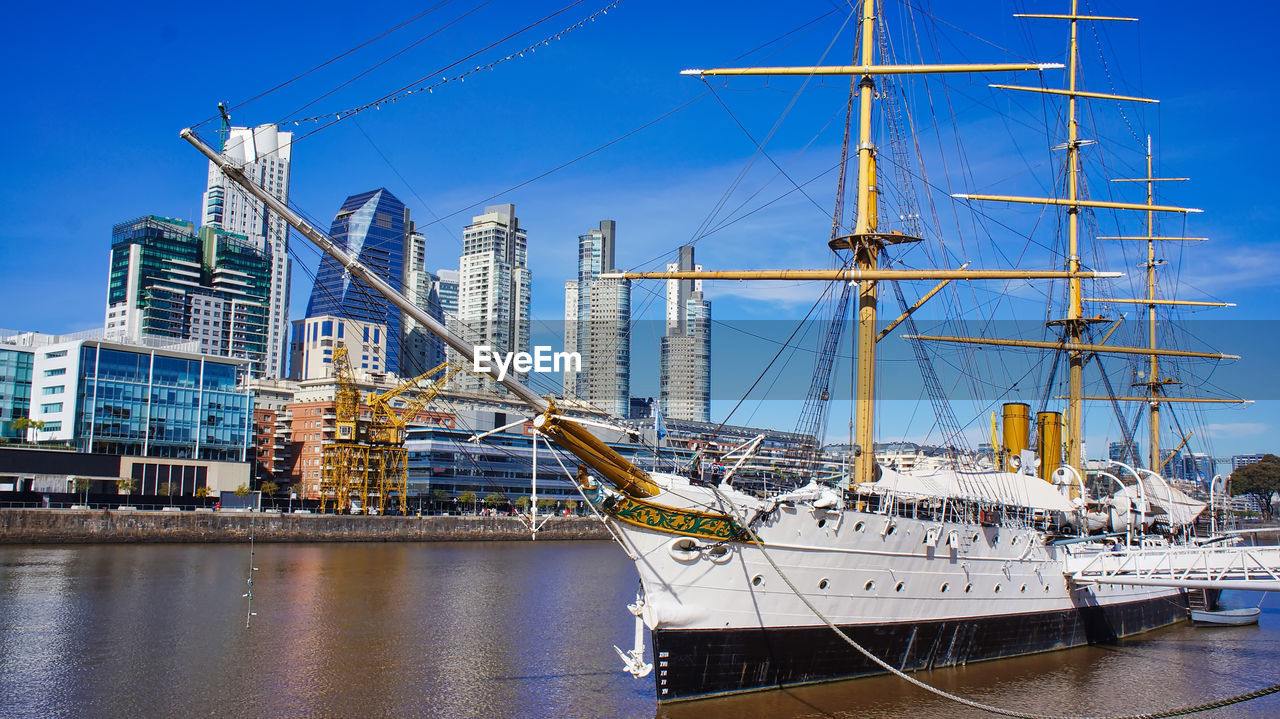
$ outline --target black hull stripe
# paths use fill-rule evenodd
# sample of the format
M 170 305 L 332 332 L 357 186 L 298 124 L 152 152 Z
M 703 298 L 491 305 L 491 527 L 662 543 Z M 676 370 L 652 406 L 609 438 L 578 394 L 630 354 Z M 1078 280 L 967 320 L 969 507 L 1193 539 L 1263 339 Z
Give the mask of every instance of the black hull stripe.
M 842 630 L 874 655 L 908 672 L 1108 642 L 1177 622 L 1187 617 L 1185 594 L 1180 593 L 1136 602 L 1104 606 L 1081 606 L 1070 610 L 910 623 L 842 626 Z M 656 694 L 660 702 L 688 699 L 835 680 L 884 672 L 825 626 L 708 630 L 653 630 Z

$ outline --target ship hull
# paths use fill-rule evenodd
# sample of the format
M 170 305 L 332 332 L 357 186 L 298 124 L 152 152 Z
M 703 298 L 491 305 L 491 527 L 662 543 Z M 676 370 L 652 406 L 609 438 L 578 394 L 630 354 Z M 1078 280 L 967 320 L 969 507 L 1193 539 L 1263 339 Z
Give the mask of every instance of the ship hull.
M 1187 617 L 1186 595 L 1180 592 L 1121 604 L 1080 606 L 1065 610 L 1019 614 L 978 616 L 940 620 L 842 626 L 841 630 L 873 654 L 901 670 L 916 671 L 1107 642 L 1181 621 Z M 661 703 L 794 685 L 839 680 L 884 672 L 826 626 L 727 629 L 653 630 L 657 698 Z
M 663 702 L 861 676 L 883 671 L 825 625 L 830 621 L 889 666 L 914 671 L 1107 642 L 1183 620 L 1187 615 L 1186 593 L 1179 589 L 1076 582 L 1067 573 L 1065 560 L 1110 551 L 1110 543 L 1092 541 L 1052 542 L 1034 517 L 1006 512 L 1004 517 L 961 512 L 940 503 L 884 501 L 864 496 L 854 508 L 806 500 L 785 502 L 755 515 L 753 540 L 730 541 L 690 537 L 671 532 L 679 521 L 656 511 L 611 519 L 616 534 L 637 566 L 644 597 L 633 609 L 652 633 L 656 695 Z M 666 505 L 707 511 L 728 492 L 672 483 Z M 753 499 L 732 496 L 735 513 Z

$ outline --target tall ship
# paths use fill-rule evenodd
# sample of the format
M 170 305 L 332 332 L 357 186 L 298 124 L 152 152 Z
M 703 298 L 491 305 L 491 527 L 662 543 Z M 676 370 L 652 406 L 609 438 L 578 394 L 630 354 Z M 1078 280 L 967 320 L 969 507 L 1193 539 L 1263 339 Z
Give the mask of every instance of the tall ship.
M 1161 477 L 1161 412 L 1177 402 L 1212 400 L 1181 395 L 1162 372 L 1173 359 L 1217 362 L 1231 355 L 1161 347 L 1156 330 L 1160 311 L 1181 304 L 1213 304 L 1161 296 L 1156 278 L 1159 247 L 1191 238 L 1159 234 L 1157 216 L 1184 217 L 1192 208 L 1156 204 L 1149 151 L 1146 177 L 1118 178 L 1146 183 L 1146 201 L 1096 199 L 1086 193 L 1081 115 L 1089 103 L 1143 103 L 1149 99 L 1082 90 L 1079 55 L 1083 27 L 1131 19 L 1086 15 L 1073 0 L 1066 12 L 1022 15 L 1022 21 L 1058 23 L 1067 29 L 1066 57 L 1057 62 L 901 64 L 891 60 L 881 4 L 865 0 L 849 19 L 857 40 L 852 64 L 687 70 L 685 74 L 704 79 L 794 76 L 846 82 L 845 132 L 829 246 L 834 268 L 628 272 L 616 276 L 634 280 L 814 280 L 830 283 L 832 330 L 854 325 L 850 462 L 844 470 L 771 493 L 734 479 L 751 445 L 719 458 L 724 470 L 709 475 L 696 465 L 671 471 L 645 471 L 619 455 L 585 425 L 509 375 L 492 378 L 528 407 L 536 434 L 578 460 L 566 469 L 636 568 L 641 589 L 634 605 L 637 646 L 618 653 L 635 676 L 652 675 L 657 701 L 668 702 L 894 671 L 909 672 L 1116 640 L 1186 619 L 1190 593 L 1230 588 L 1280 589 L 1275 551 L 1242 549 L 1202 526 L 1206 506 Z M 953 203 L 993 203 L 989 215 L 1011 205 L 1032 205 L 1061 220 L 1059 265 L 983 269 L 968 262 L 907 269 L 900 260 L 908 247 L 936 243 L 900 194 L 891 218 L 880 210 L 893 182 L 906 179 L 904 160 L 917 132 L 894 102 L 894 84 L 906 78 L 958 75 L 987 79 L 1007 93 L 1031 95 L 1061 117 L 1053 181 L 1044 197 L 953 192 Z M 991 449 L 984 454 L 959 451 L 966 436 L 928 363 L 929 348 L 937 344 L 1021 349 L 1041 371 L 1055 364 L 1039 405 L 1005 401 L 991 417 Z M 910 471 L 876 463 L 877 343 L 895 331 L 925 358 L 922 374 L 946 443 L 956 450 L 945 466 Z M 945 286 L 1013 281 L 1053 298 L 1040 328 L 1045 338 L 919 334 L 911 316 Z M 182 136 L 323 251 L 471 362 L 475 350 L 188 130 Z M 1127 455 L 1102 469 L 1086 467 L 1083 443 L 1086 402 L 1113 404 L 1128 423 L 1134 405 L 1145 409 L 1150 448 L 1144 461 L 1126 427 Z M 1145 242 L 1146 296 L 1108 299 L 1117 271 L 1085 261 L 1088 242 Z M 822 449 L 836 340 L 823 336 L 800 429 Z M 1087 374 L 1112 357 L 1135 359 L 1146 367 L 1128 392 L 1089 396 Z M 1112 340 L 1115 321 L 1093 310 L 1128 303 L 1148 310 L 1149 342 L 1127 347 Z M 1146 215 L 1146 233 L 1105 236 L 1087 218 L 1103 211 Z M 902 313 L 883 314 L 883 288 L 898 294 Z M 850 197 L 853 221 L 845 225 L 844 196 Z M 903 290 L 920 293 L 907 303 Z

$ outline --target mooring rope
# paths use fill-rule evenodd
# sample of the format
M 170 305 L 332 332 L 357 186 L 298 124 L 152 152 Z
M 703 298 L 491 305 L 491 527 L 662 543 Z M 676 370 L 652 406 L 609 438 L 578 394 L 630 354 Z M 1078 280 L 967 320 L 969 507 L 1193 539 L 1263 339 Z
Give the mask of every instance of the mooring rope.
M 1149 713 L 1118 715 L 1057 715 L 1026 712 L 993 706 L 959 696 L 928 684 L 894 667 L 869 651 L 849 636 L 815 606 L 792 582 L 773 559 L 755 532 L 749 526 L 742 526 L 747 535 L 781 579 L 809 610 L 844 641 L 881 668 L 921 689 L 948 700 L 986 712 L 1021 719 L 1156 719 L 1188 715 L 1241 703 L 1280 692 L 1280 683 L 1249 692 L 1222 699 L 1191 706 Z M 714 493 L 738 514 L 736 505 L 713 486 Z

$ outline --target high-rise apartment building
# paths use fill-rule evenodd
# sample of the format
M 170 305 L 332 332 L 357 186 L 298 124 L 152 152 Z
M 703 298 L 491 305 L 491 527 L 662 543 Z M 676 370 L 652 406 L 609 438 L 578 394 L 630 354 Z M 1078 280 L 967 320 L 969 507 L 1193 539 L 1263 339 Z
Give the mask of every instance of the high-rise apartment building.
M 286 367 L 289 338 L 289 295 L 291 264 L 288 253 L 288 226 L 284 219 L 268 209 L 266 205 L 226 178 L 220 169 L 211 162 L 208 171 L 207 187 L 203 201 L 203 225 L 245 236 L 251 246 L 265 253 L 271 260 L 269 301 L 267 309 L 267 345 L 265 367 L 266 377 L 277 378 L 283 376 Z M 222 154 L 241 167 L 251 180 L 281 202 L 288 203 L 289 197 L 292 133 L 280 131 L 276 125 L 262 125 L 254 128 L 232 127 L 227 131 Z
M 604 219 L 599 227 L 579 236 L 578 279 L 565 284 L 565 352 L 577 352 L 582 360 L 581 369 L 576 371 L 571 363 L 564 371 L 564 394 L 584 400 L 594 407 L 607 411 L 618 417 L 629 416 L 630 386 L 631 286 L 629 280 L 600 277 L 604 273 L 616 271 L 616 222 Z
M 333 241 L 352 255 L 363 265 L 399 291 L 404 290 L 404 257 L 411 227 L 408 210 L 401 201 L 384 187 L 348 197 L 335 216 L 329 234 Z M 308 318 L 326 315 L 386 326 L 386 372 L 401 374 L 400 366 L 403 328 L 401 311 L 361 280 L 346 273 L 336 261 L 326 255 L 321 261 L 306 312 Z
M 706 422 L 710 420 L 711 303 L 703 297 L 701 280 L 674 280 L 667 281 L 666 334 L 661 340 L 660 355 L 660 408 L 665 418 Z M 702 266 L 694 263 L 694 247 L 681 246 L 678 261 L 667 265 L 668 271 L 702 270 Z
M 445 319 L 440 297 L 440 280 L 438 276 L 426 270 L 426 239 L 422 234 L 411 229 L 405 267 L 405 295 L 427 314 L 443 324 Z M 404 320 L 404 338 L 401 363 L 403 375 L 410 376 L 419 374 L 436 366 L 444 361 L 444 343 L 406 313 Z M 456 309 L 456 281 L 453 289 L 454 305 Z
M 450 269 L 440 269 L 435 273 L 437 280 L 437 292 L 441 309 L 446 317 L 456 317 L 458 310 L 459 284 L 459 271 Z
M 498 353 L 530 352 L 530 306 L 531 274 L 527 267 L 527 232 L 520 226 L 513 203 L 486 207 L 463 231 L 463 252 L 460 259 L 456 329 L 466 339 L 476 345 L 483 345 Z M 493 383 L 468 373 L 462 376 L 460 384 L 465 390 L 478 391 L 494 388 Z
M 268 254 L 244 236 L 206 226 L 196 233 L 191 222 L 149 215 L 113 227 L 106 318 L 106 339 L 139 343 L 145 335 L 197 341 L 200 354 L 247 359 L 251 375 L 262 376 L 269 371 L 269 302 L 272 262 Z

